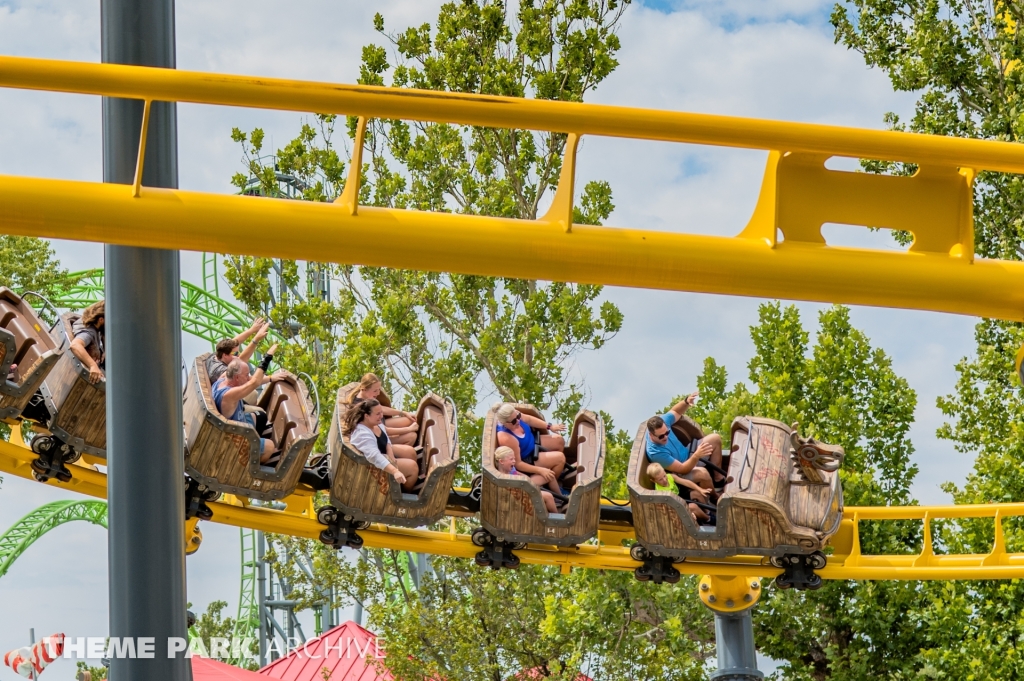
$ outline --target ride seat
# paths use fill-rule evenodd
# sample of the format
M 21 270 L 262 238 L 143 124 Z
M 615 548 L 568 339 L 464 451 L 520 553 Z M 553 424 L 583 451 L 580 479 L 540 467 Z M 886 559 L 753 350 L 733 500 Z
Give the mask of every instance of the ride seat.
M 294 440 L 294 432 L 297 424 L 293 421 L 282 419 L 274 420 L 273 429 L 273 440 L 278 449 L 283 452 L 286 450 L 286 444 L 290 444 L 289 439 Z M 288 435 L 292 435 L 291 439 Z
M 14 361 L 18 364 L 17 372 L 17 376 L 21 377 L 28 375 L 38 362 L 42 360 L 43 353 L 35 339 L 29 339 L 19 350 Z
M 17 313 L 12 308 L 9 303 L 0 300 L 0 326 L 6 328 L 12 319 L 17 318 Z
M 20 350 L 23 343 L 29 342 L 33 343 L 37 342 L 37 334 L 28 322 L 23 318 L 19 316 L 12 319 L 8 322 L 5 328 L 15 336 L 16 342 Z
M 288 395 L 284 393 L 279 382 L 275 382 L 265 389 L 270 391 L 270 395 L 266 402 L 266 409 L 268 420 L 272 422 L 276 420 L 278 416 L 282 402 L 289 399 Z
M 281 419 L 285 424 L 283 433 L 284 439 L 279 441 L 279 447 L 283 450 L 286 446 L 290 446 L 295 439 L 305 434 L 305 421 L 301 412 L 301 406 L 297 400 L 286 399 L 280 402 L 279 412 L 282 416 Z
M 13 361 L 19 365 L 19 367 L 29 365 L 38 360 L 41 355 L 36 348 L 37 342 L 36 338 L 28 338 L 19 344 L 17 353 Z

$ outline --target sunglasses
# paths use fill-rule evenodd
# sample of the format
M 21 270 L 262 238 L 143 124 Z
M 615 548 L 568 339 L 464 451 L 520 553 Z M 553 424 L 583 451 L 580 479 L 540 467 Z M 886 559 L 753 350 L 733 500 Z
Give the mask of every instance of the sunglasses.
M 517 412 L 509 422 L 512 426 L 513 425 L 519 422 L 521 417 L 521 413 Z
M 668 437 L 670 431 L 667 428 L 664 432 L 660 433 L 652 433 L 652 437 L 659 439 L 664 439 Z

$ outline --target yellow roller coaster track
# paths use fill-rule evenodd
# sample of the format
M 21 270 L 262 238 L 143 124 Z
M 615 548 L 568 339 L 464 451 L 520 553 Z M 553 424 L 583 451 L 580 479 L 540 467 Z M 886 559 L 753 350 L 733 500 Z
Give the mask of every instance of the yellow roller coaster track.
M 0 176 L 0 232 L 118 244 L 648 288 L 884 306 L 1024 320 L 1024 263 L 975 258 L 973 250 L 972 180 L 979 171 L 1024 173 L 1024 146 L 1008 143 L 596 105 L 222 75 L 128 66 L 0 57 L 0 87 L 132 98 L 146 102 L 140 139 L 145 141 L 151 102 L 166 101 L 352 115 L 361 119 L 345 191 L 334 205 L 142 187 L 145 144 L 141 145 L 134 186 Z M 358 206 L 363 131 L 370 117 L 561 132 L 569 135 L 558 189 L 548 212 L 535 221 Z M 576 153 L 582 135 L 602 136 L 768 150 L 765 179 L 751 221 L 734 238 L 572 224 Z M 1003 579 L 1024 577 L 1024 554 L 1006 552 L 1001 519 L 1024 514 L 1023 503 L 968 506 L 847 508 L 826 567 L 818 572 L 824 579 Z M 286 510 L 255 507 L 233 496 L 212 505 L 216 522 L 315 539 L 322 528 L 314 518 L 312 495 L 299 492 L 288 498 Z M 602 524 L 598 544 L 565 549 L 534 544 L 517 553 L 524 563 L 629 570 L 639 566 L 620 544 L 633 535 L 630 526 Z M 452 521 L 450 532 L 401 529 L 377 525 L 362 533 L 367 546 L 471 558 L 478 550 Z M 985 555 L 935 555 L 931 537 L 933 519 L 993 518 L 993 549 Z M 922 520 L 925 548 L 917 555 L 862 555 L 858 531 L 861 521 Z M 825 222 L 880 227 L 911 232 L 915 241 L 907 253 L 828 246 L 820 233 Z M 725 576 L 771 576 L 780 572 L 757 556 L 688 561 L 678 566 L 683 573 Z M 920 166 L 912 178 L 828 170 L 824 163 L 833 156 L 899 161 Z M 74 478 L 61 487 L 99 498 L 106 497 L 106 476 L 87 463 L 73 466 Z M 30 479 L 33 454 L 20 444 L 0 443 L 0 470 Z M 393 248 L 378 249 L 380 231 L 390 233 Z M 243 228 L 249 239 L 234 238 Z
M 141 187 L 144 153 L 140 153 L 134 186 L 0 176 L 0 232 L 143 246 L 613 285 L 932 310 L 1024 321 L 1024 263 L 973 257 L 972 181 L 978 171 L 1024 173 L 1024 146 L 1010 143 L 586 104 L 224 75 L 142 67 L 0 57 L 0 86 L 152 100 L 355 115 L 362 131 L 368 118 L 405 119 L 568 133 L 561 180 L 550 210 L 537 221 L 357 206 L 362 137 L 358 134 L 345 192 L 334 205 Z M 733 238 L 571 224 L 577 143 L 583 134 L 756 149 L 771 152 L 752 220 Z M 908 252 L 829 247 L 819 231 L 825 222 L 908 230 L 916 238 Z M 827 170 L 824 162 L 834 156 L 890 160 L 918 164 L 919 170 L 912 178 Z M 389 233 L 393 247 L 380 250 L 378 234 Z M 140 135 L 145 140 L 149 104 Z
M 832 540 L 833 551 L 825 568 L 816 572 L 824 579 L 899 580 L 959 580 L 1024 578 L 1024 553 L 1007 553 L 1001 525 L 1003 518 L 1024 515 L 1024 503 L 983 505 L 884 507 L 847 507 L 840 531 Z M 246 500 L 228 495 L 210 505 L 214 512 L 213 522 L 316 540 L 324 526 L 316 521 L 312 493 L 300 491 L 285 499 L 286 509 L 280 510 L 249 505 Z M 533 544 L 515 553 L 525 563 L 559 566 L 563 572 L 575 568 L 633 570 L 642 564 L 632 559 L 621 541 L 634 537 L 629 525 L 601 523 L 598 543 L 569 548 Z M 367 546 L 473 559 L 478 550 L 468 535 L 456 533 L 454 516 L 449 531 L 407 529 L 375 524 L 360 533 Z M 938 555 L 933 552 L 930 523 L 935 519 L 993 518 L 995 538 L 991 553 L 970 555 Z M 924 522 L 924 549 L 915 555 L 862 555 L 857 528 L 860 521 L 907 520 Z M 681 573 L 723 576 L 774 576 L 782 572 L 758 556 L 738 556 L 733 558 L 688 560 L 675 566 Z M 106 475 L 87 462 L 70 465 L 74 478 L 66 484 L 51 479 L 47 484 L 97 498 L 106 498 Z M 30 464 L 36 455 L 22 445 L 0 442 L 0 471 L 33 480 Z

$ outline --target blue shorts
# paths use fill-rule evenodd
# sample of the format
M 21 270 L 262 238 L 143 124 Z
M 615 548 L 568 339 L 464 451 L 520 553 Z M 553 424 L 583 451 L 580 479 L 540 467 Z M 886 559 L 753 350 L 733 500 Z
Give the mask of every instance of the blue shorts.
M 256 427 L 255 415 L 249 412 L 245 412 L 244 417 L 247 423 L 255 429 Z M 272 440 L 260 437 L 261 449 L 261 453 L 267 448 L 265 444 L 269 443 L 271 450 L 275 446 Z

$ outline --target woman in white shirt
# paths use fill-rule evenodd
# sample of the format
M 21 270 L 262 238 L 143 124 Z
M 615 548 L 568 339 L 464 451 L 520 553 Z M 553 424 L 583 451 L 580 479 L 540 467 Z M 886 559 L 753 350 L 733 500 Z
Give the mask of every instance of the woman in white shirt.
M 413 446 L 392 444 L 382 423 L 384 416 L 384 409 L 376 399 L 369 399 L 350 406 L 344 417 L 342 432 L 356 450 L 363 454 L 370 463 L 392 475 L 405 491 L 410 491 L 416 484 L 419 473 L 419 466 Z

